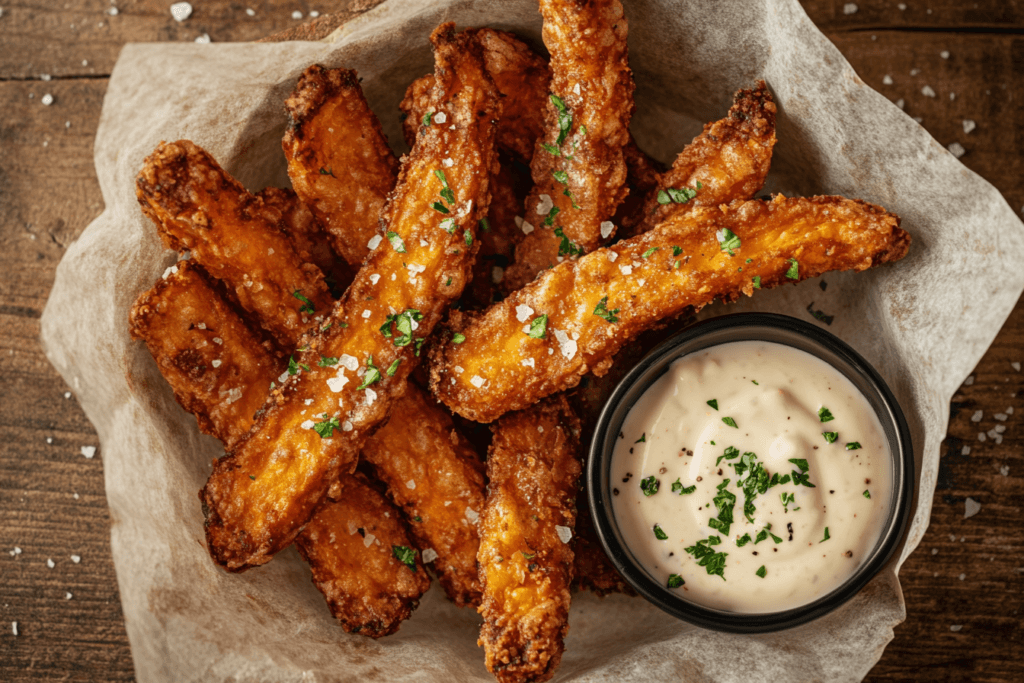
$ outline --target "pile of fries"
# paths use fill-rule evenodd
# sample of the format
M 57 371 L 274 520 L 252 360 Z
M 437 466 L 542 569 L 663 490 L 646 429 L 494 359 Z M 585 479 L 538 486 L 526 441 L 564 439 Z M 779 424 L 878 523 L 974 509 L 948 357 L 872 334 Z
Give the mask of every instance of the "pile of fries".
M 633 357 L 643 333 L 707 304 L 836 270 L 862 270 L 903 257 L 910 243 L 897 217 L 874 205 L 839 197 L 753 199 L 768 174 L 775 137 L 775 106 L 764 82 L 739 92 L 725 118 L 709 124 L 666 171 L 640 151 L 629 135 L 634 86 L 626 48 L 628 28 L 620 0 L 540 1 L 548 61 L 509 32 L 440 25 L 432 35 L 436 70 L 411 84 L 401 105 L 410 154 L 396 160 L 352 70 L 310 66 L 285 104 L 290 121 L 283 143 L 293 190 L 269 188 L 252 195 L 193 142 L 160 143 L 137 178 L 138 199 L 168 248 L 189 254 L 138 299 L 129 316 L 132 335 L 145 342 L 179 401 L 226 449 L 201 493 L 210 556 L 229 572 L 263 565 L 294 542 L 343 629 L 376 638 L 396 632 L 435 577 L 454 604 L 478 608 L 487 668 L 501 681 L 546 681 L 561 660 L 573 585 L 604 593 L 629 590 L 604 556 L 580 498 L 581 443 L 614 376 L 607 371 Z M 492 423 L 487 457 L 469 436 L 469 421 Z M 588 374 L 594 377 L 585 391 L 570 391 Z

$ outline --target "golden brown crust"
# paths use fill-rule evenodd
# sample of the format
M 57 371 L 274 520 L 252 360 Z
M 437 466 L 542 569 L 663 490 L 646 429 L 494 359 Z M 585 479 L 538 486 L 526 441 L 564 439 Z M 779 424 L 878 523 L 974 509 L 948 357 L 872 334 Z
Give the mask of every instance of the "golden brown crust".
M 355 72 L 347 69 L 328 69 L 313 64 L 302 73 L 292 94 L 284 103 L 291 119 L 282 144 L 288 163 L 288 172 L 297 194 L 310 208 L 330 236 L 334 251 L 354 266 L 359 266 L 368 252 L 367 244 L 379 231 L 378 219 L 388 194 L 394 187 L 398 170 L 398 161 L 389 147 L 379 121 L 367 104 Z
M 485 649 L 486 666 L 501 683 L 548 680 L 554 673 L 564 650 L 563 640 L 568 630 L 568 616 L 574 557 L 570 538 L 559 537 L 575 529 L 577 485 L 581 469 L 579 458 L 579 423 L 565 398 L 561 396 L 543 401 L 523 411 L 505 416 L 496 424 L 487 462 L 489 483 L 486 503 L 480 522 L 481 543 L 478 556 L 484 591 L 480 612 L 484 619 L 479 642 Z
M 622 593 L 632 596 L 636 594 L 607 557 L 598 539 L 588 507 L 581 503 L 577 517 L 575 537 L 574 560 L 575 585 L 580 589 L 589 590 L 600 597 L 615 593 Z M 581 500 L 586 500 L 585 489 L 581 489 L 580 496 Z
M 390 419 L 377 433 L 366 441 L 361 454 L 363 461 L 372 465 L 377 478 L 387 486 L 390 499 L 404 510 L 410 531 L 421 551 L 433 550 L 437 558 L 429 561 L 450 599 L 460 606 L 480 604 L 480 587 L 476 558 L 479 542 L 477 519 L 484 504 L 484 482 L 482 461 L 470 445 L 453 427 L 450 417 L 417 387 L 410 383 L 404 396 L 395 402 Z
M 162 142 L 145 161 L 136 181 L 138 199 L 144 213 L 154 221 L 166 246 L 180 251 L 191 250 L 193 259 L 212 276 L 225 282 L 245 310 L 285 348 L 292 348 L 315 316 L 327 312 L 333 302 L 320 269 L 297 254 L 289 238 L 281 229 L 282 215 L 278 209 L 246 191 L 237 181 L 225 172 L 209 154 L 190 141 L 183 140 L 173 143 Z M 311 300 L 315 315 L 300 311 L 306 304 L 291 295 L 296 291 Z
M 410 540 L 398 510 L 357 473 L 341 475 L 337 500 L 325 500 L 296 539 L 296 546 L 311 568 L 313 582 L 325 597 L 332 613 L 346 631 L 374 638 L 391 635 L 419 604 L 419 598 L 429 588 L 430 580 Z M 395 551 L 414 562 L 413 569 L 397 559 Z
M 764 82 L 759 80 L 754 89 L 737 91 L 733 104 L 725 118 L 705 125 L 704 130 L 679 154 L 671 169 L 660 177 L 656 187 L 644 194 L 644 209 L 623 221 L 622 237 L 627 238 L 646 232 L 679 212 L 686 212 L 700 206 L 715 206 L 735 200 L 752 198 L 762 188 L 771 163 L 773 148 L 776 142 L 775 127 L 776 106 Z M 659 196 L 659 192 L 669 190 L 696 189 L 696 195 L 688 202 L 678 203 Z
M 533 228 L 516 248 L 515 261 L 506 274 L 505 291 L 517 289 L 533 279 L 537 273 L 575 255 L 593 250 L 615 233 L 610 220 L 627 194 L 626 165 L 622 150 L 629 140 L 628 128 L 633 108 L 633 81 L 627 58 L 627 23 L 619 0 L 592 0 L 584 3 L 541 0 L 544 42 L 551 54 L 551 92 L 561 99 L 572 118 L 568 123 L 552 99 L 547 102 L 544 134 L 535 151 L 531 165 L 535 186 L 526 201 L 524 220 Z
M 219 438 L 228 450 L 249 432 L 255 414 L 265 402 L 272 381 L 281 371 L 285 363 L 278 349 L 263 333 L 249 327 L 233 306 L 226 301 L 220 286 L 189 261 L 179 261 L 171 272 L 138 298 L 129 315 L 131 337 L 145 342 L 180 405 L 195 416 L 201 431 Z
M 691 307 L 698 309 L 715 299 L 734 300 L 741 293 L 752 294 L 754 276 L 764 289 L 795 280 L 786 277 L 791 258 L 798 260 L 799 281 L 832 270 L 861 270 L 904 257 L 911 237 L 898 227 L 900 218 L 875 205 L 839 197 L 787 198 L 778 195 L 771 201 L 737 201 L 721 207 L 701 207 L 675 215 L 652 231 L 556 267 L 475 319 L 452 314 L 453 330 L 466 336 L 464 343 L 439 346 L 432 352 L 431 387 L 437 397 L 454 411 L 470 419 L 488 423 L 508 411 L 521 409 L 541 398 L 576 385 L 585 373 L 604 374 L 617 350 L 648 328 Z M 716 231 L 729 229 L 743 241 L 732 257 L 722 249 Z M 546 338 L 536 339 L 524 334 L 524 326 L 540 315 L 548 315 Z M 618 320 L 613 323 L 593 313 L 605 296 L 605 309 Z M 517 306 L 520 311 L 531 311 L 526 321 L 517 320 Z
M 359 449 L 387 416 L 393 401 L 404 393 L 407 376 L 417 362 L 418 340 L 428 336 L 451 302 L 459 296 L 470 274 L 473 251 L 466 242 L 487 210 L 489 178 L 495 169 L 494 122 L 500 114 L 498 94 L 484 69 L 479 47 L 465 36 L 455 34 L 453 24 L 443 24 L 432 35 L 437 63 L 435 108 L 446 113 L 450 125 L 432 127 L 422 134 L 404 163 L 395 192 L 384 211 L 382 223 L 394 236 L 375 247 L 327 321 L 329 325 L 296 360 L 310 368 L 292 377 L 272 395 L 250 434 L 232 453 L 218 461 L 202 495 L 207 511 L 207 541 L 215 561 L 236 572 L 268 561 L 278 551 L 290 543 L 324 497 L 332 481 L 353 466 Z M 403 336 L 392 316 L 412 309 L 422 316 L 415 331 Z M 321 356 L 342 359 L 338 366 L 320 367 Z M 365 383 L 372 363 L 380 379 L 371 386 Z M 451 195 L 445 200 L 439 172 L 443 169 Z M 314 429 L 316 422 L 324 423 L 325 439 Z M 447 215 L 431 207 L 445 201 Z M 450 232 L 442 227 L 444 219 L 452 220 Z M 410 343 L 398 346 L 400 336 Z
M 467 30 L 467 34 L 474 36 L 483 48 L 486 68 L 503 98 L 503 113 L 498 125 L 497 146 L 528 165 L 534 153 L 535 142 L 543 132 L 544 124 L 543 114 L 547 101 L 550 72 L 546 61 L 511 33 L 488 28 Z M 416 80 L 410 85 L 400 106 L 403 116 L 403 133 L 408 144 L 412 146 L 425 116 L 429 111 L 429 95 L 434 76 L 428 75 Z
M 464 307 L 474 309 L 485 308 L 493 302 L 506 268 L 511 261 L 515 244 L 522 235 L 516 224 L 516 220 L 522 205 L 522 197 L 517 191 L 512 162 L 503 156 L 498 172 L 491 179 L 491 202 L 486 220 L 486 228 L 483 224 L 478 234 L 480 246 L 474 266 L 472 279 L 463 294 L 462 303 Z

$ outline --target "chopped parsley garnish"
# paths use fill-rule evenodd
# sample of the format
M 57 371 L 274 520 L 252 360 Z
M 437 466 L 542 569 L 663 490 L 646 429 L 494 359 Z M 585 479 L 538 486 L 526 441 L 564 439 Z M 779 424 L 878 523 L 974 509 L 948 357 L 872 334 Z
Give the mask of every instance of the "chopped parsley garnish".
M 570 198 L 571 204 L 573 208 L 578 210 L 581 208 L 576 202 L 574 195 L 570 189 L 566 188 L 563 192 L 563 196 L 564 195 Z
M 740 456 L 740 451 L 734 447 L 730 446 L 725 449 L 723 455 L 719 456 L 716 462 L 716 467 L 720 464 L 722 460 L 731 460 L 736 458 Z M 710 442 L 713 444 L 715 442 Z
M 458 333 L 454 333 L 452 337 L 452 342 L 455 344 L 459 344 L 464 343 L 466 339 L 465 335 Z
M 484 232 L 488 232 L 491 230 L 488 219 L 484 216 L 479 222 L 480 229 Z
M 318 170 L 321 175 L 329 175 L 333 177 L 336 177 L 332 169 L 326 169 L 322 167 Z
M 789 461 L 797 466 L 800 471 L 793 470 L 791 473 L 792 477 L 792 481 L 794 485 L 802 485 L 811 488 L 817 487 L 809 481 L 809 468 L 806 459 L 790 459 Z
M 406 546 L 396 546 L 392 545 L 392 550 L 394 557 L 405 565 L 414 572 L 416 571 L 416 551 Z
M 422 520 L 421 516 L 417 515 L 418 516 L 413 517 L 414 521 L 418 522 L 422 522 Z
M 560 209 L 556 206 L 552 206 L 546 217 L 544 221 L 544 225 L 549 226 L 553 226 L 555 218 L 560 211 Z
M 671 491 L 680 495 L 684 495 L 691 494 L 696 490 L 696 485 L 694 484 L 688 487 L 682 487 L 681 478 L 676 480 L 671 486 Z
M 365 389 L 371 385 L 380 381 L 382 377 L 380 371 L 374 364 L 372 355 L 369 355 L 367 362 L 367 370 L 363 378 L 362 384 L 357 387 L 357 390 Z
M 426 127 L 431 125 L 434 112 L 427 112 L 422 119 L 422 125 Z
M 446 287 L 451 285 L 453 280 L 451 279 L 453 278 L 449 276 L 445 284 Z
M 439 223 L 439 227 L 445 231 L 449 235 L 453 234 L 457 226 L 454 218 L 445 218 Z
M 727 228 L 722 229 L 722 235 L 719 241 L 721 251 L 726 252 L 731 256 L 734 255 L 735 250 L 740 248 L 741 244 L 741 240 L 737 235 Z
M 787 278 L 794 280 L 799 280 L 799 268 L 797 260 L 794 257 L 789 259 L 790 266 L 785 274 Z
M 536 553 L 528 553 L 524 551 L 520 551 L 522 555 L 525 559 L 532 559 L 536 557 Z
M 552 93 L 549 98 L 556 108 L 558 113 L 559 135 L 555 144 L 560 147 L 571 130 L 572 122 L 572 114 L 560 97 Z
M 739 462 L 733 465 L 738 478 L 737 483 L 744 492 L 744 515 L 750 523 L 754 522 L 753 516 L 756 511 L 754 501 L 758 495 L 764 495 L 770 487 L 770 479 L 768 473 L 759 461 L 755 453 L 745 452 Z
M 557 170 L 552 172 L 553 177 L 560 183 L 567 185 L 568 183 L 568 175 L 566 171 Z
M 784 511 L 788 512 L 788 504 L 795 504 L 795 494 L 791 492 L 783 492 L 781 495 L 781 500 L 784 506 Z M 801 509 L 799 508 L 794 508 L 794 511 Z
M 757 535 L 754 542 L 755 545 L 765 540 L 770 536 L 776 545 L 783 542 L 783 539 L 775 535 L 770 531 L 772 526 L 769 522 Z
M 338 365 L 339 359 L 335 357 L 328 357 L 322 356 L 319 361 L 318 364 L 319 367 L 332 367 Z
M 850 442 L 845 445 L 846 450 L 857 450 L 863 448 L 859 442 Z
M 295 290 L 291 295 L 305 304 L 299 308 L 299 312 L 304 313 L 314 313 L 315 309 L 311 301 L 306 297 L 301 294 L 300 290 Z
M 386 375 L 390 377 L 394 376 L 403 358 L 396 358 L 388 368 L 386 371 Z
M 599 302 L 593 311 L 593 315 L 601 317 L 610 323 L 615 323 L 619 321 L 619 318 L 615 316 L 621 310 L 617 308 L 610 311 L 607 307 L 608 296 L 604 296 Z
M 749 533 L 745 533 L 743 536 L 736 540 L 736 547 L 742 547 L 753 541 Z
M 465 242 L 467 246 L 471 246 L 473 242 L 473 237 L 470 231 L 467 229 L 464 233 Z
M 822 543 L 830 539 L 829 528 L 825 526 L 824 534 L 824 538 L 818 543 Z
M 713 399 L 706 402 L 710 407 L 717 411 L 719 409 L 717 399 Z
M 863 494 L 862 494 L 865 498 L 870 499 L 871 499 L 871 496 L 869 490 L 864 490 Z
M 834 443 L 838 438 L 838 432 L 822 432 L 822 434 L 825 439 L 827 443 Z
M 684 579 L 680 575 L 676 574 L 670 574 L 667 581 L 667 588 L 676 588 L 681 586 L 685 584 Z
M 648 497 L 658 492 L 660 485 L 660 481 L 656 479 L 653 475 L 641 480 L 640 485 L 642 492 L 643 490 L 644 495 Z
M 759 383 L 755 380 L 751 380 L 753 384 L 759 386 Z
M 683 251 L 681 247 L 677 246 L 672 246 L 673 252 L 673 256 L 679 256 L 682 252 Z
M 313 428 L 321 438 L 330 438 L 333 434 L 334 430 L 341 430 L 341 426 L 336 417 L 330 417 L 326 412 L 323 415 L 324 420 L 313 425 Z
M 646 442 L 646 433 L 644 432 L 640 438 L 636 441 L 633 443 L 642 443 Z
M 528 336 L 538 339 L 545 339 L 548 318 L 547 314 L 543 314 L 532 321 L 528 333 L 527 331 Z
M 556 236 L 561 238 L 558 255 L 561 256 L 568 256 L 583 255 L 583 249 L 569 239 L 564 233 L 561 227 L 558 227 L 553 231 Z
M 644 252 L 641 256 L 644 260 L 648 258 L 660 249 L 660 247 L 651 247 Z
M 449 205 L 453 206 L 455 203 L 455 196 L 453 191 L 448 184 L 445 174 L 443 170 L 438 169 L 434 171 L 435 176 L 439 179 L 442 185 L 442 189 L 439 194 Z
M 828 422 L 834 420 L 834 417 L 830 411 L 827 407 L 822 406 L 818 411 L 819 418 L 821 423 Z
M 767 571 L 766 572 L 766 567 L 767 566 L 763 565 L 755 572 L 757 576 L 761 578 L 765 578 Z
M 697 181 L 696 186 L 696 190 L 687 187 L 679 188 L 667 188 L 659 192 L 657 196 L 657 200 L 659 204 L 664 205 L 671 203 L 683 204 L 697 196 L 697 190 L 703 189 L 701 183 Z
M 752 278 L 752 282 L 754 289 L 760 289 L 761 287 L 761 277 L 759 276 L 755 276 Z
M 735 420 L 731 417 L 723 417 L 722 420 L 723 423 L 734 428 L 738 428 Z
M 254 481 L 256 480 L 256 477 L 253 475 L 249 475 L 249 478 Z
M 397 253 L 407 253 L 407 251 L 404 242 L 396 232 L 390 231 L 386 231 L 386 238 Z
M 436 201 L 431 205 L 435 210 L 443 214 L 449 214 L 450 212 L 448 208 L 441 202 Z
M 705 567 L 708 575 L 717 575 L 721 577 L 725 580 L 724 573 L 725 561 L 728 553 L 716 552 L 710 547 L 721 544 L 721 538 L 717 536 L 710 536 L 707 540 L 698 541 L 695 545 L 685 548 L 685 552 L 692 555 L 698 561 L 698 565 Z
M 790 459 L 788 460 L 799 468 L 801 472 L 809 472 L 809 466 L 806 459 Z
M 659 540 L 668 540 L 668 535 L 661 529 L 660 525 L 656 524 L 653 526 L 653 530 L 655 537 Z
M 309 367 L 306 365 L 301 363 L 297 363 L 293 356 L 289 358 L 288 369 L 288 375 L 295 375 L 299 373 L 300 368 L 304 370 L 309 371 Z
M 562 155 L 556 146 L 546 143 L 541 143 L 542 148 L 551 154 L 556 157 L 560 157 Z
M 725 479 L 717 488 L 718 494 L 714 497 L 713 501 L 718 511 L 718 516 L 709 520 L 709 527 L 719 530 L 723 535 L 728 535 L 733 520 L 733 511 L 737 497 L 726 489 L 731 479 Z
M 420 322 L 423 318 L 423 314 L 417 309 L 410 308 L 398 314 L 390 314 L 386 319 L 384 324 L 380 327 L 380 331 L 385 338 L 393 338 L 393 342 L 396 347 L 403 347 L 408 345 L 413 342 L 412 331 L 413 333 L 413 322 Z M 394 325 L 394 332 L 392 332 L 392 325 Z

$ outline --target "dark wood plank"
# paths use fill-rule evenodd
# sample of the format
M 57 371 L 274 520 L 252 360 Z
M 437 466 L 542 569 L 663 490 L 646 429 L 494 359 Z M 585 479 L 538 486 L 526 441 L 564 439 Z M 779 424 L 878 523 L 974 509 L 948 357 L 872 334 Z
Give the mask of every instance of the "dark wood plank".
M 0 680 L 134 680 L 109 547 L 109 517 L 102 481 L 102 452 L 87 460 L 80 448 L 99 445 L 94 430 L 38 348 L 39 319 L 62 251 L 103 208 L 90 150 L 109 71 L 125 41 L 192 40 L 206 32 L 215 41 L 319 37 L 380 0 L 343 0 L 318 7 L 338 12 L 309 23 L 290 18 L 297 9 L 306 20 L 316 4 L 293 1 L 203 0 L 185 23 L 170 18 L 170 0 L 122 0 L 116 17 L 106 14 L 110 0 L 70 0 L 59 5 L 39 0 L 9 0 L 0 16 L 0 519 L 0 673 Z M 1024 483 L 1024 375 L 1010 365 L 1024 360 L 1024 303 L 1020 303 L 973 375 L 974 381 L 954 396 L 930 527 L 921 546 L 900 572 L 909 615 L 869 677 L 873 681 L 1024 681 L 1024 663 L 1020 653 L 1024 555 L 1020 525 Z M 908 2 L 906 11 L 890 0 L 859 1 L 857 13 L 844 14 L 844 1 L 803 0 L 811 18 L 828 33 L 868 84 L 906 107 L 944 146 L 956 142 L 967 150 L 962 162 L 995 184 L 1017 211 L 1024 209 L 1024 2 Z M 978 515 L 963 519 L 967 496 L 983 505 Z M 1001 444 L 977 436 L 1005 424 Z M 976 129 L 964 133 L 963 119 L 975 120 Z M 935 99 L 920 93 L 926 84 L 937 93 Z M 47 92 L 56 99 L 49 107 L 40 103 Z M 19 637 L 10 633 L 11 621 L 19 621 Z M 1014 407 L 1005 423 L 995 419 Z M 981 409 L 980 423 L 970 420 Z

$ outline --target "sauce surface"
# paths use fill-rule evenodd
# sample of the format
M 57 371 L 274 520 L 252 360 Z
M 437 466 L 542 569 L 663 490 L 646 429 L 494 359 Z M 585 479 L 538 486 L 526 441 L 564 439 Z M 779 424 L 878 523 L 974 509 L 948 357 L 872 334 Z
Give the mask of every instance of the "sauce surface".
M 680 358 L 642 396 L 626 417 L 612 457 L 612 510 L 629 549 L 648 574 L 686 599 L 712 608 L 745 613 L 766 613 L 802 606 L 840 586 L 863 562 L 878 542 L 888 512 L 892 483 L 889 446 L 878 418 L 862 393 L 836 369 L 809 353 L 776 342 L 743 341 L 718 345 Z

